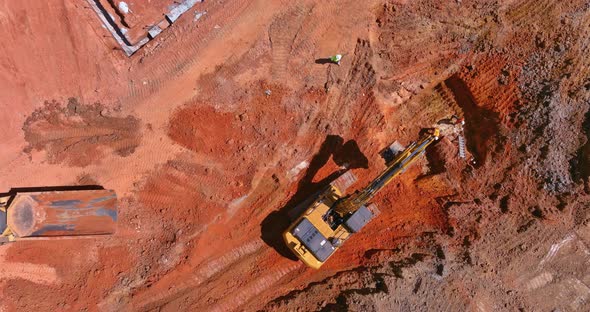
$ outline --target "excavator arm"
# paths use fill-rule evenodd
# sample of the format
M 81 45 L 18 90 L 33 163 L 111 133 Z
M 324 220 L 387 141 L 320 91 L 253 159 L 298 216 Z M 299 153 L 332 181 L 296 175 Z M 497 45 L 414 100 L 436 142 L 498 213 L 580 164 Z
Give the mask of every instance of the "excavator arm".
M 367 204 L 374 196 L 394 178 L 406 169 L 417 157 L 421 155 L 428 146 L 437 140 L 440 134 L 440 130 L 435 128 L 416 142 L 411 143 L 407 148 L 395 156 L 393 160 L 388 165 L 387 169 L 380 175 L 368 184 L 366 187 L 340 199 L 333 207 L 334 211 L 342 217 L 357 210 L 362 206 Z
M 288 248 L 307 265 L 316 269 L 320 268 L 335 251 L 352 235 L 360 231 L 379 211 L 368 202 L 395 177 L 406 169 L 415 159 L 421 155 L 428 146 L 438 139 L 439 129 L 434 129 L 424 136 L 417 142 L 411 144 L 401 152 L 396 155 L 386 164 L 387 168 L 364 188 L 344 197 L 345 188 L 351 183 L 340 183 L 344 181 L 352 182 L 352 173 L 341 176 L 342 180 L 332 184 L 319 194 L 303 204 L 305 211 L 295 219 L 292 223 L 283 233 L 283 237 Z

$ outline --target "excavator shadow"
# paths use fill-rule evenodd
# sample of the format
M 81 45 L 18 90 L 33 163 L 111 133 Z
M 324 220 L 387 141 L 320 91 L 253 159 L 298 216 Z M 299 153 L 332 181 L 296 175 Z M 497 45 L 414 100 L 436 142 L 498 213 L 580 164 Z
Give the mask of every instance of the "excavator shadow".
M 328 135 L 322 144 L 320 150 L 314 155 L 304 176 L 299 182 L 296 192 L 284 206 L 268 215 L 261 223 L 261 238 L 266 244 L 274 249 L 281 255 L 286 258 L 297 261 L 297 257 L 289 250 L 282 237 L 284 231 L 289 227 L 290 223 L 298 217 L 307 207 L 309 203 L 319 195 L 321 191 L 333 181 L 346 172 L 346 168 L 334 172 L 320 181 L 314 182 L 314 178 L 320 169 L 326 165 L 331 156 L 335 164 L 349 169 L 362 168 L 368 168 L 368 159 L 360 150 L 356 141 L 352 140 L 345 142 L 342 137 L 335 135 Z

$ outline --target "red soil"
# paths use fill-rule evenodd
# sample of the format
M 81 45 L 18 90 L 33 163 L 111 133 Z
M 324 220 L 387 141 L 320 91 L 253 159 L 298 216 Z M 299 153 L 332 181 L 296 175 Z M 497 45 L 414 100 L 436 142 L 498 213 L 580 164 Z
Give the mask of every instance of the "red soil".
M 209 13 L 195 23 L 192 10 L 129 59 L 117 49 L 90 9 L 67 0 L 60 6 L 30 0 L 5 3 L 0 16 L 7 33 L 0 57 L 0 102 L 10 114 L 1 115 L 3 147 L 0 151 L 0 188 L 58 185 L 98 184 L 116 191 L 120 202 L 117 235 L 91 238 L 22 241 L 0 247 L 0 311 L 43 311 L 322 310 L 519 310 L 585 310 L 588 296 L 583 285 L 590 273 L 581 265 L 590 236 L 587 230 L 587 170 L 588 50 L 589 19 L 583 1 L 414 1 L 231 1 L 201 3 Z M 417 162 L 373 200 L 382 213 L 332 257 L 320 271 L 306 268 L 279 245 L 289 210 L 334 178 L 340 167 L 347 162 L 360 181 L 351 188 L 361 188 L 385 167 L 378 153 L 396 139 L 405 145 L 418 137 L 418 132 L 453 114 L 464 116 L 468 153 L 477 163 L 457 158 L 457 135 L 448 133 Z M 345 54 L 340 66 L 314 61 L 337 53 Z M 566 247 L 546 257 L 556 243 Z

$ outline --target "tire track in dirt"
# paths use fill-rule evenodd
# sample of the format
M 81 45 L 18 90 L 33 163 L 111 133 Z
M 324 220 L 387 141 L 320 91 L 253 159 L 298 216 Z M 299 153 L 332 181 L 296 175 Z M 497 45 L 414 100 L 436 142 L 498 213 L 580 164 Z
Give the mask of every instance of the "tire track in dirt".
M 520 95 L 518 87 L 513 83 L 507 81 L 520 74 L 515 71 L 509 71 L 506 67 L 510 60 L 508 55 L 489 55 L 488 57 L 482 58 L 470 65 L 473 69 L 465 72 L 460 75 L 469 88 L 478 106 L 487 110 L 496 112 L 501 122 L 506 125 L 511 125 L 513 121 L 510 116 L 515 111 Z
M 474 73 L 469 75 L 471 79 L 467 82 L 467 77 L 464 78 L 469 85 L 472 93 L 477 103 L 482 106 L 490 109 L 494 104 L 490 99 L 498 86 L 498 78 L 501 72 L 502 68 L 504 68 L 508 62 L 508 56 L 502 55 L 491 55 L 485 58 L 479 58 L 483 60 L 475 65 Z
M 507 8 L 507 15 L 510 20 L 517 26 L 524 26 L 530 23 L 531 20 L 536 21 L 540 21 L 544 18 L 542 17 L 547 15 L 548 11 L 552 11 L 559 2 L 551 0 L 527 0 L 513 5 Z
M 307 53 L 315 52 L 315 49 L 318 43 L 313 39 L 320 37 L 322 33 L 329 29 L 333 21 L 330 17 L 338 14 L 338 9 L 341 5 L 334 5 L 329 3 L 325 3 L 321 5 L 312 4 L 305 8 L 308 10 L 308 14 L 312 17 L 305 20 L 305 31 L 297 34 L 292 43 L 292 50 L 294 55 L 303 55 Z
M 186 272 L 177 272 L 183 277 L 180 281 L 176 281 L 173 287 L 169 287 L 164 290 L 159 290 L 155 287 L 153 290 L 142 293 L 134 297 L 131 306 L 139 310 L 149 310 L 178 299 L 191 292 L 195 291 L 201 285 L 214 278 L 219 274 L 223 274 L 242 259 L 250 256 L 258 252 L 262 246 L 262 241 L 258 240 L 233 249 L 219 257 L 209 260 L 205 260 L 195 267 L 199 268 L 194 273 Z M 171 279 L 167 275 L 164 279 Z
M 432 87 L 447 76 L 456 72 L 459 65 L 465 61 L 465 55 L 483 33 L 489 28 L 487 20 L 482 17 L 470 17 L 462 6 L 454 7 L 450 5 L 441 13 L 445 18 L 433 18 L 430 13 L 423 11 L 419 3 L 403 4 L 401 10 L 394 4 L 386 4 L 383 8 L 383 12 L 377 15 L 374 41 L 379 60 L 376 64 L 379 72 L 385 72 L 390 74 L 380 78 L 390 84 L 395 83 L 401 84 L 406 93 L 415 94 L 420 93 L 422 89 Z
M 508 239 L 504 241 L 499 240 L 496 246 L 493 250 L 498 250 L 504 252 L 509 252 L 513 250 L 516 250 L 524 246 L 528 250 L 537 250 L 537 248 L 549 241 L 555 240 L 560 234 L 555 232 L 551 227 L 537 225 L 532 228 L 527 229 L 523 232 L 517 233 Z M 490 260 L 496 259 L 496 264 L 503 260 L 496 257 L 490 257 Z M 528 222 L 520 228 L 524 230 L 523 226 L 527 226 Z M 511 219 L 516 220 L 516 216 Z M 544 239 L 537 239 L 541 237 Z
M 325 122 L 328 120 L 338 125 L 351 123 L 352 108 L 363 96 L 370 95 L 369 91 L 375 85 L 376 81 L 375 69 L 368 63 L 372 56 L 372 52 L 369 42 L 365 40 L 359 40 L 356 45 L 352 60 L 352 64 L 345 76 L 342 80 L 344 81 L 339 92 L 332 92 L 326 101 L 325 115 L 317 117 L 322 119 L 317 122 Z M 364 105 L 372 105 L 371 101 L 364 101 Z
M 187 279 L 186 274 L 182 274 L 183 270 L 195 267 L 202 268 L 192 277 L 188 276 L 189 281 L 181 283 L 181 288 L 175 287 L 166 293 L 165 299 L 158 295 L 154 298 L 173 306 L 189 306 L 203 308 L 205 304 L 212 302 L 222 302 L 231 308 L 235 302 L 229 299 L 228 294 L 240 290 L 242 286 L 238 288 L 231 285 L 239 280 L 240 286 L 247 281 L 243 278 L 251 275 L 262 280 L 258 282 L 241 295 L 244 303 L 249 300 L 252 292 L 260 294 L 276 283 L 275 278 L 279 279 L 276 274 L 283 276 L 289 272 L 276 272 L 269 276 L 265 275 L 261 277 L 251 272 L 251 268 L 261 257 L 266 258 L 269 251 L 268 247 L 262 250 L 263 245 L 261 239 L 257 238 L 241 246 L 235 248 L 219 257 L 196 262 L 171 276 L 166 276 L 166 280 L 175 279 L 176 274 L 180 274 L 183 280 Z M 255 190 L 251 192 L 246 200 L 248 206 L 268 206 L 275 207 L 278 197 L 270 197 L 266 194 L 259 194 L 264 193 L 268 186 L 265 180 L 274 181 L 269 177 L 261 182 L 256 184 Z M 245 211 L 234 216 L 238 219 L 248 220 L 254 218 L 253 223 L 257 224 L 256 212 L 262 212 L 262 208 L 251 213 Z M 217 221 L 216 229 L 231 227 L 236 225 L 222 224 Z M 191 294 L 198 292 L 210 295 L 201 295 L 198 299 L 194 299 Z M 152 300 L 149 306 L 154 307 L 159 305 Z M 275 182 L 271 184 L 271 191 L 276 192 L 274 188 Z M 246 226 L 241 222 L 237 221 L 240 227 Z M 224 222 L 233 222 L 233 218 Z M 162 286 L 168 284 L 162 281 Z M 225 288 L 224 292 L 218 289 Z M 268 271 L 262 271 L 263 275 Z M 153 287 L 154 291 L 159 288 Z M 146 304 L 141 306 L 145 308 Z M 206 240 L 208 238 L 200 238 Z
M 587 266 L 589 255 L 586 247 L 574 233 L 565 234 L 562 230 L 557 235 L 546 240 L 542 239 L 544 243 L 540 245 L 535 244 L 524 249 L 517 258 L 510 261 L 504 277 L 511 289 L 517 290 L 522 295 L 526 296 L 526 300 L 530 302 L 534 310 L 550 310 L 558 306 L 566 311 L 573 311 L 588 310 L 583 308 L 586 303 L 590 293 L 588 286 L 580 281 L 589 277 Z M 540 227 L 551 230 L 553 226 L 543 223 Z M 556 301 L 542 299 L 548 296 L 555 297 Z M 543 230 L 537 232 L 543 234 Z
M 183 154 L 177 158 L 169 161 L 158 169 L 150 176 L 138 192 L 139 201 L 149 212 L 166 216 L 165 218 L 160 218 L 160 222 L 172 222 L 171 226 L 178 228 L 184 227 L 185 236 L 192 231 L 197 231 L 211 220 L 216 220 L 215 216 L 224 213 L 224 203 L 232 199 L 236 193 L 244 192 L 247 186 L 229 183 L 232 179 L 221 179 L 227 176 L 227 172 L 209 160 L 206 165 L 202 165 L 189 154 Z M 215 193 L 219 189 L 224 189 L 225 193 Z
M 235 248 L 217 257 L 210 257 L 197 263 L 192 260 L 191 264 L 183 267 L 175 272 L 168 275 L 152 287 L 150 291 L 140 294 L 134 302 L 135 306 L 139 307 L 144 311 L 164 304 L 173 306 L 186 304 L 186 300 L 191 297 L 194 292 L 209 293 L 211 288 L 227 287 L 224 281 L 236 281 L 236 276 L 250 276 L 249 267 L 244 267 L 244 263 L 250 263 L 261 256 L 262 241 L 258 238 L 245 244 Z M 202 296 L 197 300 L 191 299 L 191 305 L 201 306 L 207 302 Z M 270 284 L 258 284 L 253 289 L 257 292 L 263 292 Z M 221 224 L 218 220 L 214 226 L 218 229 L 211 231 L 219 231 L 221 227 L 229 227 L 233 225 Z M 213 292 L 210 296 L 217 296 L 227 292 Z M 193 272 L 194 268 L 199 268 L 196 273 L 186 273 Z M 217 300 L 225 300 L 226 294 Z M 159 291 L 162 287 L 166 289 L 163 293 Z M 217 254 L 216 248 L 213 248 L 213 253 Z M 169 287 L 170 281 L 175 287 Z M 203 258 L 200 254 L 196 258 Z M 248 297 L 247 292 L 243 296 Z M 210 234 L 202 233 L 206 236 Z M 158 292 L 154 296 L 153 292 Z M 206 240 L 208 238 L 200 238 Z
M 587 11 L 580 22 L 580 26 L 576 30 L 580 35 L 570 54 L 572 71 L 571 76 L 567 78 L 568 86 L 566 89 L 575 90 L 584 88 L 589 89 L 590 79 L 590 59 L 588 56 L 590 53 L 590 12 Z
M 324 66 L 319 66 L 307 67 L 305 63 L 320 58 L 324 58 L 336 53 L 343 53 L 344 58 L 348 58 L 353 51 L 348 50 L 349 46 L 344 43 L 352 41 L 349 38 L 365 38 L 367 35 L 367 30 L 362 27 L 366 20 L 371 19 L 367 16 L 375 2 L 374 0 L 362 2 L 347 0 L 346 1 L 315 3 L 311 2 L 307 8 L 309 11 L 303 23 L 302 27 L 304 31 L 299 32 L 292 44 L 292 53 L 300 63 L 290 67 L 289 70 L 297 73 L 304 77 L 307 75 L 324 75 Z M 347 23 L 343 23 L 341 20 L 333 17 L 340 16 L 345 10 L 355 10 L 358 12 Z
M 208 24 L 201 27 L 200 32 L 195 28 L 192 29 L 194 37 L 189 44 L 184 45 L 182 49 L 171 49 L 172 44 L 166 43 L 162 44 L 168 45 L 166 58 L 155 63 L 149 62 L 152 55 L 157 53 L 158 47 L 161 43 L 149 43 L 133 57 L 140 59 L 139 63 L 144 63 L 143 58 L 146 59 L 144 66 L 136 68 L 138 80 L 129 80 L 129 93 L 128 100 L 139 102 L 158 90 L 172 78 L 176 76 L 180 76 L 187 66 L 192 64 L 199 59 L 194 56 L 206 46 L 208 42 L 216 39 L 227 32 L 225 28 L 220 31 L 214 31 L 213 25 Z M 248 5 L 247 1 L 239 1 L 231 1 L 220 9 L 215 12 L 215 16 L 216 20 L 233 20 L 229 18 L 239 15 L 240 10 Z M 165 35 L 159 40 L 171 42 L 173 38 L 179 36 L 179 29 L 188 28 L 185 23 L 176 23 L 161 35 Z M 205 33 L 204 29 L 208 29 Z
M 280 267 L 265 274 L 244 285 L 241 286 L 237 292 L 227 296 L 219 303 L 209 310 L 217 312 L 230 311 L 234 311 L 254 297 L 260 294 L 278 282 L 286 275 L 303 266 L 301 263 L 294 263 L 284 267 Z
M 24 262 L 16 262 L 6 261 L 6 257 L 11 246 L 4 245 L 0 250 L 0 283 L 15 279 L 23 279 L 34 283 L 48 285 L 55 284 L 60 282 L 60 278 L 58 277 L 56 268 L 49 265 L 28 263 Z
M 146 310 L 160 306 L 165 303 L 174 305 L 174 302 L 183 302 L 183 298 L 196 291 L 202 291 L 208 287 L 207 285 L 217 285 L 219 280 L 223 280 L 236 274 L 237 269 L 233 267 L 241 268 L 241 263 L 246 262 L 253 257 L 257 257 L 263 242 L 258 239 L 233 249 L 218 257 L 213 257 L 197 262 L 191 259 L 191 265 L 180 267 L 174 272 L 167 275 L 152 287 L 150 291 L 136 295 L 137 300 L 134 300 L 134 306 Z M 264 201 L 263 205 L 275 205 L 272 203 L 278 199 L 268 199 L 268 195 L 261 198 L 257 193 L 264 191 L 266 183 L 257 183 L 256 189 L 247 197 L 246 202 L 251 206 L 261 206 L 261 201 Z M 228 227 L 233 225 L 223 224 L 220 222 L 233 222 L 231 217 L 230 220 L 213 220 L 210 225 L 217 228 L 210 231 L 219 231 L 219 227 Z M 249 272 L 244 272 L 237 275 L 246 277 Z M 183 272 L 194 272 L 194 268 L 199 268 L 196 273 L 189 273 L 183 274 Z M 235 215 L 239 219 L 243 217 L 243 213 Z M 209 229 L 206 233 L 202 233 L 197 235 L 208 235 Z M 257 291 L 263 291 L 262 287 L 257 287 Z M 193 235 L 189 235 L 191 240 L 196 237 Z M 198 301 L 193 304 L 202 304 L 203 302 Z M 196 255 L 197 259 L 203 257 L 200 255 Z M 166 289 L 163 293 L 158 289 Z M 268 176 L 266 180 L 273 180 Z M 261 187 L 264 190 L 257 190 Z M 165 180 L 163 184 L 168 184 Z M 252 215 L 246 217 L 250 219 Z M 157 295 L 152 294 L 157 291 Z
M 403 46 L 398 46 L 399 49 L 408 49 L 408 58 L 412 58 L 405 61 L 401 61 L 399 67 L 395 70 L 395 74 L 387 78 L 403 81 L 407 81 L 416 83 L 416 81 L 425 82 L 423 77 L 428 77 L 435 67 L 437 66 L 434 64 L 446 58 L 451 58 L 451 56 L 456 55 L 459 45 L 454 43 L 444 45 L 437 47 L 436 51 L 427 55 L 413 54 L 409 52 L 412 46 L 405 45 Z M 424 50 L 429 51 L 428 45 L 431 40 L 426 40 L 429 42 L 415 42 L 416 46 L 426 46 Z M 453 61 L 460 64 L 461 59 Z M 401 64 L 412 64 L 405 66 Z
M 539 274 L 530 279 L 526 280 L 519 284 L 519 288 L 529 292 L 535 290 L 544 286 L 551 282 L 554 278 L 552 274 L 548 272 L 543 272 Z
M 309 8 L 299 4 L 297 7 L 286 13 L 276 18 L 269 28 L 269 38 L 271 43 L 272 55 L 272 74 L 274 82 L 283 82 L 288 68 L 290 56 L 292 50 L 293 42 L 297 34 L 300 30 L 301 26 L 309 11 Z
M 251 267 L 247 265 L 257 262 L 260 257 L 264 257 L 271 251 L 267 248 L 263 252 L 258 250 L 261 242 L 256 238 L 256 245 L 252 248 L 247 248 L 247 252 L 242 252 L 240 248 L 211 261 L 206 260 L 198 264 L 190 265 L 190 267 L 201 267 L 206 271 L 199 273 L 206 276 L 190 278 L 190 282 L 182 283 L 180 288 L 174 287 L 173 291 L 166 292 L 166 300 L 161 296 L 153 297 L 161 302 L 167 302 L 171 306 L 181 306 L 186 307 L 188 298 L 192 298 L 190 294 L 197 292 L 211 294 L 211 299 L 202 296 L 199 300 L 190 299 L 190 306 L 201 307 L 208 302 L 219 302 L 219 309 L 234 309 L 250 300 L 253 296 L 257 296 L 272 288 L 282 277 L 291 272 L 293 268 L 286 271 L 281 269 L 267 275 L 268 271 L 260 271 L 262 275 L 254 274 L 255 283 L 246 285 L 246 290 L 239 292 L 240 303 L 236 305 L 235 297 L 224 295 L 230 293 L 235 294 L 234 290 L 239 291 L 243 288 L 241 283 L 248 281 L 238 277 L 251 275 Z M 247 205 L 257 207 L 264 206 L 277 207 L 276 202 L 280 197 L 257 194 L 266 190 L 264 179 L 261 183 L 257 183 L 256 190 L 247 198 Z M 251 213 L 244 212 L 236 215 L 236 217 L 247 220 L 254 218 L 252 223 L 258 224 L 256 215 L 264 210 L 258 209 Z M 151 301 L 146 305 L 141 305 L 142 309 L 158 306 L 157 302 Z M 241 284 L 240 289 L 230 285 L 237 281 Z M 233 225 L 220 224 L 216 227 L 228 227 Z M 296 263 L 296 268 L 301 267 L 301 263 Z M 274 181 L 269 176 L 265 180 Z M 160 287 L 151 287 L 155 291 Z M 187 276 L 181 275 L 184 281 Z M 168 280 L 174 277 L 166 276 Z M 222 292 L 219 288 L 227 289 Z M 167 285 L 166 281 L 160 284 Z M 209 280 L 214 277 L 214 282 Z M 241 222 L 239 226 L 245 226 Z M 248 243 L 246 247 L 252 245 Z M 273 182 L 271 186 L 277 183 Z
M 99 162 L 105 149 L 110 150 L 122 157 L 132 154 L 139 145 L 141 136 L 139 119 L 131 116 L 123 117 L 113 117 L 107 109 L 98 103 L 93 105 L 80 105 L 75 98 L 71 98 L 66 108 L 56 102 L 46 102 L 44 107 L 35 111 L 32 115 L 28 117 L 23 127 L 25 138 L 29 145 L 25 151 L 30 153 L 33 149 L 47 151 L 47 157 L 50 163 L 60 163 L 64 162 L 74 166 L 84 167 L 92 163 Z
M 248 256 L 257 252 L 263 247 L 262 241 L 258 240 L 245 244 L 237 248 L 232 249 L 227 253 L 220 257 L 208 262 L 204 266 L 206 267 L 198 274 L 206 277 L 204 278 L 209 278 L 225 269 L 235 263 L 242 258 Z
M 192 21 L 182 21 L 173 25 L 168 30 L 174 33 L 162 38 L 163 41 L 173 42 L 167 46 L 167 51 L 176 46 L 172 38 L 180 35 L 180 30 L 185 31 L 190 30 L 191 40 L 183 40 L 189 44 L 184 44 L 181 49 L 176 49 L 171 57 L 165 57 L 163 61 L 162 56 L 158 56 L 158 61 L 154 63 L 149 59 L 157 60 L 150 55 L 158 52 L 147 50 L 152 46 L 145 46 L 142 55 L 138 54 L 137 58 L 145 58 L 145 62 L 151 62 L 148 66 L 138 67 L 136 77 L 144 77 L 130 83 L 130 92 L 127 101 L 140 102 L 155 92 L 159 90 L 171 80 L 184 74 L 188 71 L 197 63 L 202 61 L 199 52 L 203 52 L 212 43 L 232 35 L 235 27 L 239 27 L 240 23 L 246 20 L 259 22 L 264 19 L 257 18 L 264 14 L 260 7 L 261 1 L 235 0 L 226 2 L 215 8 L 215 13 L 210 12 L 198 27 L 191 25 Z M 223 26 L 217 27 L 220 22 L 224 21 Z

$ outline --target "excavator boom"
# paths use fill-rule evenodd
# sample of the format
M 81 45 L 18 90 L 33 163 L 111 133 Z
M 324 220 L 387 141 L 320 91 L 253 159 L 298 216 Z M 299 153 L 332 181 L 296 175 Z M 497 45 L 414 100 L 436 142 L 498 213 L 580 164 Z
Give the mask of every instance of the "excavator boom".
M 420 141 L 411 143 L 406 149 L 397 155 L 388 165 L 387 169 L 364 188 L 352 194 L 342 198 L 334 207 L 334 211 L 342 216 L 355 211 L 367 203 L 384 187 L 394 178 L 402 172 L 431 144 L 438 139 L 439 133 L 439 129 L 434 129 L 432 132 L 424 136 Z
M 438 128 L 434 130 L 417 142 L 411 144 L 403 151 L 394 157 L 387 165 L 387 169 L 364 188 L 350 195 L 344 194 L 351 181 L 356 179 L 351 172 L 347 172 L 329 185 L 325 190 L 318 193 L 303 203 L 304 212 L 293 220 L 292 224 L 283 232 L 283 237 L 288 248 L 307 265 L 313 268 L 320 268 L 323 264 L 350 236 L 358 232 L 377 215 L 378 210 L 374 204 L 368 204 L 373 196 L 406 168 L 431 144 L 438 139 L 439 133 Z

